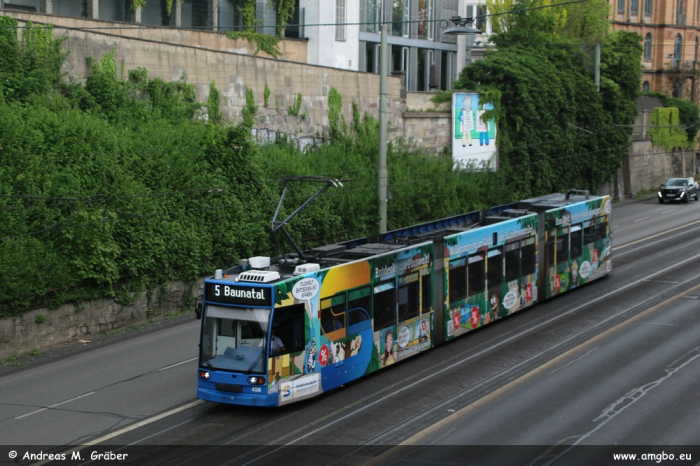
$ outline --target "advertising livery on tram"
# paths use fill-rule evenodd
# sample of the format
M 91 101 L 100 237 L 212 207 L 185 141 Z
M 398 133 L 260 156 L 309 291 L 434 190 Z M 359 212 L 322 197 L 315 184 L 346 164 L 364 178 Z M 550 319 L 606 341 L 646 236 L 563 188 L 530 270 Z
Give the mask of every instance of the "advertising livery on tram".
M 206 280 L 204 286 L 198 376 L 198 398 L 215 402 L 259 406 L 278 406 L 314 396 L 391 365 L 547 299 L 609 274 L 612 270 L 610 218 L 611 202 L 608 196 L 591 196 L 584 192 L 571 191 L 566 194 L 554 194 L 404 228 L 379 235 L 311 249 L 301 259 L 297 253 L 280 258 L 253 257 Z

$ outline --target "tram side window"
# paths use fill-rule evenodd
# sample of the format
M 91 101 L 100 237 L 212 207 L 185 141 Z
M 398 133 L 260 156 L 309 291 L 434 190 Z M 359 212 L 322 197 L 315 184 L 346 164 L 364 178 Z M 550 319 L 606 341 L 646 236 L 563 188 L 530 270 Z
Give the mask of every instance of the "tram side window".
M 568 261 L 569 257 L 569 240 L 568 229 L 559 229 L 557 236 L 556 244 L 557 252 L 556 250 L 557 262 L 559 263 Z
M 570 237 L 571 245 L 571 258 L 579 258 L 582 254 L 583 231 L 580 225 L 576 225 L 571 228 L 571 233 Z
M 398 295 L 399 299 L 399 321 L 403 321 L 413 317 L 417 317 L 420 313 L 420 302 L 419 298 L 420 288 L 420 282 L 416 280 L 405 285 L 399 287 L 399 291 Z
M 468 273 L 468 284 L 469 288 L 468 293 L 470 297 L 483 292 L 485 288 L 485 263 L 483 255 L 479 254 L 469 256 Z
M 594 224 L 593 224 L 584 229 L 584 245 L 587 245 L 595 242 L 596 240 L 596 228 Z
M 510 282 L 518 279 L 520 275 L 520 250 L 518 247 L 518 242 L 506 245 L 506 254 L 505 258 L 506 264 L 505 270 L 506 276 L 506 281 Z
M 396 324 L 396 309 L 395 286 L 393 282 L 386 282 L 374 287 L 374 294 L 373 302 L 374 310 L 374 328 L 377 330 L 391 326 Z
M 430 313 L 432 296 L 431 289 L 431 277 L 429 273 L 421 277 L 422 297 L 422 314 Z
M 467 265 L 466 258 L 460 258 L 460 259 L 449 261 L 449 292 L 450 302 L 453 303 L 465 299 L 467 295 Z
M 284 346 L 285 350 L 275 353 L 274 356 L 300 351 L 305 347 L 305 328 L 304 321 L 305 311 L 303 303 L 274 309 L 272 327 L 275 337 L 279 338 Z
M 371 291 L 369 286 L 367 286 L 357 290 L 350 291 L 348 295 L 348 307 L 349 311 L 348 316 L 348 325 L 352 325 L 367 320 L 371 311 L 370 307 L 371 303 Z
M 607 236 L 608 224 L 605 220 L 603 223 L 598 223 L 596 226 L 596 240 L 604 240 Z
M 503 256 L 500 249 L 490 250 L 488 256 L 487 272 L 488 286 L 489 289 L 502 285 L 503 275 Z
M 555 255 L 556 233 L 554 232 L 550 232 L 549 231 L 547 243 L 548 242 L 547 246 L 548 250 L 548 263 L 550 266 L 554 264 Z
M 532 244 L 524 245 L 522 247 L 522 272 L 523 276 L 534 274 L 536 270 L 536 244 L 533 242 Z
M 339 330 L 343 330 L 345 327 L 345 296 L 343 294 L 321 300 L 321 326 L 326 334 Z

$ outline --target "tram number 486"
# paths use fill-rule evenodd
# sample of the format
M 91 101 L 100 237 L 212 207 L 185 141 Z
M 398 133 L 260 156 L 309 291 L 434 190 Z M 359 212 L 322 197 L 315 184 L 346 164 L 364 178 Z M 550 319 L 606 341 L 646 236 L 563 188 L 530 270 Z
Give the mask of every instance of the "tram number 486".
M 260 392 L 262 391 L 261 387 L 252 387 L 252 392 Z

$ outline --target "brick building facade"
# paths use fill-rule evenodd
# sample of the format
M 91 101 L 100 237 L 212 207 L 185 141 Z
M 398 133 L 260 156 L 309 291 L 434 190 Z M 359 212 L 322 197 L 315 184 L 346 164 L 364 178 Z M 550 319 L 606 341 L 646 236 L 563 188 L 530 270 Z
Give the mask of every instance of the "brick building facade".
M 610 0 L 613 30 L 625 30 L 639 33 L 643 39 L 644 52 L 642 60 L 642 90 L 659 92 L 693 101 L 697 103 L 698 99 L 697 84 L 700 68 L 698 64 L 700 49 L 700 0 Z

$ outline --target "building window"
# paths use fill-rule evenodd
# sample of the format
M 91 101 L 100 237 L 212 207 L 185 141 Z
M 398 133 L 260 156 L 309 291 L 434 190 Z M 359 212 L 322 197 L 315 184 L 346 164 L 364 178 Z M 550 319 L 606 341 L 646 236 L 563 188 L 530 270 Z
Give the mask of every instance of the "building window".
M 625 0 L 618 0 L 617 5 L 617 12 L 620 13 L 624 13 L 625 5 Z
M 365 42 L 365 60 L 366 72 L 375 73 L 379 73 L 379 44 L 372 42 Z
M 361 3 L 361 6 L 364 5 L 364 19 L 365 25 L 361 27 L 363 31 L 372 33 L 379 32 L 379 23 L 382 19 L 382 8 L 383 2 L 380 0 L 362 0 L 367 3 Z
M 433 38 L 433 0 L 418 0 L 418 38 L 432 40 Z
M 678 98 L 682 98 L 682 85 L 681 80 L 676 78 L 676 79 L 673 85 L 672 96 Z
M 631 14 L 638 14 L 638 12 L 639 0 L 631 0 Z
M 694 59 L 694 61 L 698 62 L 700 43 L 700 41 L 698 37 L 696 37 L 695 40 Z
M 677 15 L 681 16 L 684 12 L 684 0 L 677 0 Z
M 477 5 L 477 16 L 475 24 L 475 27 L 484 33 L 486 32 L 487 22 L 487 15 L 488 13 L 486 5 Z
M 339 41 L 346 41 L 346 11 L 345 0 L 336 0 L 336 26 L 335 39 Z
M 645 38 L 644 45 L 644 60 L 651 60 L 651 59 L 652 37 L 650 33 L 647 33 Z
M 643 92 L 649 92 L 650 90 L 650 85 L 649 81 L 644 81 L 642 89 Z
M 652 1 L 654 0 L 645 0 L 645 14 L 647 15 L 651 15 L 652 13 Z
M 673 62 L 674 67 L 677 67 L 682 57 L 682 38 L 681 34 L 677 34 L 675 38 L 674 49 L 674 64 Z
M 409 0 L 393 0 L 392 10 L 392 35 L 408 37 L 409 33 L 409 22 L 410 18 L 409 13 Z

